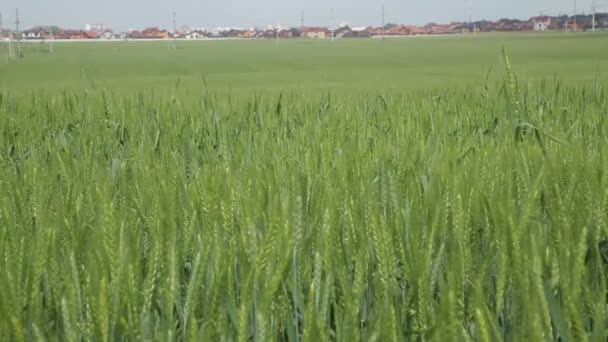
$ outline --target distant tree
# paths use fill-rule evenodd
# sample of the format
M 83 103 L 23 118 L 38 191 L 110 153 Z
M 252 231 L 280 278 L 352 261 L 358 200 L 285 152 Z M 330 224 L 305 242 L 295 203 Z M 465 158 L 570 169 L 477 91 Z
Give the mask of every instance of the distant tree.
M 49 27 L 49 30 L 52 35 L 55 35 L 60 33 L 64 30 L 63 29 L 57 26 L 53 25 Z
M 399 25 L 393 23 L 389 23 L 384 26 L 384 30 L 389 30 Z

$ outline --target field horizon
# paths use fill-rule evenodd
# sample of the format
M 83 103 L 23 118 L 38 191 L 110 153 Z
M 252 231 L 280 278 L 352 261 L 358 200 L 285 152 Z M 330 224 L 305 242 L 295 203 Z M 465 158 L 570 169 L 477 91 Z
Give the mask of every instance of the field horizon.
M 254 92 L 277 95 L 281 92 L 320 94 L 330 91 L 341 95 L 379 92 L 461 88 L 488 84 L 493 85 L 502 79 L 501 52 L 503 46 L 511 56 L 513 67 L 522 81 L 537 84 L 542 81 L 582 82 L 607 81 L 608 75 L 602 70 L 608 70 L 608 45 L 602 44 L 608 37 L 608 33 L 525 33 L 464 35 L 389 39 L 298 40 L 178 41 L 175 50 L 168 50 L 168 42 L 100 42 L 56 43 L 53 54 L 49 53 L 49 43 L 22 43 L 24 58 L 10 63 L 0 60 L 0 90 L 17 92 L 90 89 L 110 89 L 127 94 L 137 90 L 167 92 L 177 88 L 191 92 L 205 89 L 238 95 Z
M 608 94 L 604 70 L 608 70 L 608 35 L 542 35 L 507 35 L 399 40 L 300 41 L 178 42 L 178 50 L 169 51 L 165 43 L 58 44 L 52 55 L 45 45 L 25 45 L 24 58 L 0 67 L 0 341 L 485 341 L 605 341 L 608 336 Z

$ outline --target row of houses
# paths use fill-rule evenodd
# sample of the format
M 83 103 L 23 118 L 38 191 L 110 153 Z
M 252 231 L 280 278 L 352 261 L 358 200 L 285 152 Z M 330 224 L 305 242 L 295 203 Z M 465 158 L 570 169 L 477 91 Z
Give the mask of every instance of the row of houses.
M 539 16 L 531 19 L 532 26 L 533 31 L 577 31 L 588 30 L 595 28 L 608 29 L 608 13 L 601 13 L 594 16 L 586 15 L 579 15 L 571 17 L 567 16 L 549 17 L 551 16 Z
M 368 27 L 352 28 L 348 26 L 343 26 L 332 30 L 326 27 L 316 27 L 243 29 L 233 28 L 210 30 L 183 27 L 175 33 L 156 27 L 147 28 L 142 30 L 131 30 L 127 32 L 116 33 L 102 25 L 88 26 L 83 30 L 64 30 L 56 27 L 40 26 L 27 29 L 21 33 L 21 38 L 34 40 L 49 39 L 101 39 L 105 40 L 124 39 L 168 39 L 173 38 L 193 40 L 212 38 L 269 39 L 279 38 L 284 39 L 297 38 L 320 39 L 333 37 L 340 38 L 359 38 L 441 34 L 452 34 L 472 32 L 517 31 L 573 31 L 588 30 L 593 27 L 608 30 L 608 13 L 599 13 L 594 16 L 586 15 L 552 17 L 548 16 L 538 16 L 525 21 L 514 19 L 502 19 L 495 21 L 479 21 L 467 23 L 458 22 L 447 24 L 430 23 L 423 26 L 388 24 L 382 27 Z M 0 37 L 9 37 L 12 33 L 6 30 L 2 30 Z

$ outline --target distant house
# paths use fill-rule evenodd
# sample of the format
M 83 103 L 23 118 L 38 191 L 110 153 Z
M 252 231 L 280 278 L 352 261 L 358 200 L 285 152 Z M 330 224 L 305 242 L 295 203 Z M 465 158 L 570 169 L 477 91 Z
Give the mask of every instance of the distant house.
M 477 30 L 477 32 L 487 32 L 495 30 L 495 25 L 493 22 L 486 20 L 482 20 L 476 22 L 470 23 L 473 25 L 473 29 Z
M 132 30 L 127 33 L 127 39 L 139 39 L 141 36 L 141 32 L 136 30 Z
M 364 31 L 353 31 L 353 34 L 356 35 L 357 38 L 371 38 L 371 34 L 366 30 L 362 30 Z
M 538 16 L 540 17 L 535 17 L 531 19 L 533 26 L 533 30 L 539 32 L 543 32 L 548 30 L 551 25 L 551 18 L 547 16 Z
M 404 25 L 396 25 L 388 29 L 387 34 L 393 36 L 403 36 L 410 35 L 410 31 L 408 27 Z
M 242 38 L 244 34 L 247 31 L 245 31 L 241 29 L 234 29 L 235 28 L 225 31 L 222 32 L 222 36 L 226 37 L 227 38 Z
M 96 31 L 88 31 L 84 30 L 86 31 L 82 31 L 82 39 L 98 39 L 99 37 L 99 36 Z
M 317 39 L 321 39 L 326 38 L 331 36 L 331 32 L 327 28 L 315 27 L 302 27 L 300 28 L 301 36 L 302 38 Z
M 335 37 L 340 38 L 351 38 L 356 36 L 351 28 L 347 25 L 343 26 L 342 26 L 335 30 L 334 35 L 335 33 Z
M 294 28 L 289 28 L 291 29 L 284 29 L 279 31 L 279 38 L 284 39 L 299 38 L 301 35 L 301 33 L 298 29 Z
M 7 38 L 11 37 L 12 35 L 11 31 L 10 30 L 2 29 L 0 31 L 0 39 Z
M 55 35 L 55 38 L 60 39 L 80 40 L 81 39 L 96 39 L 100 36 L 94 31 L 78 30 L 63 30 L 63 31 Z
M 252 30 L 248 30 L 244 32 L 243 31 L 242 38 L 248 39 L 255 38 L 257 34 L 257 31 L 254 29 L 250 29 Z
M 475 29 L 474 25 L 470 25 L 469 23 L 452 23 L 450 26 L 450 30 L 455 32 L 462 33 L 468 33 L 473 32 L 474 28 Z
M 277 31 L 273 29 L 267 29 L 262 31 L 261 31 L 258 36 L 258 38 L 273 39 L 275 39 L 277 36 Z
M 184 35 L 184 38 L 190 40 L 195 40 L 203 38 L 205 36 L 202 36 L 199 32 L 195 31 L 192 31 Z
M 584 30 L 591 29 L 593 26 L 593 17 L 591 16 L 584 15 L 580 15 L 576 17 L 576 22 L 579 28 L 580 29 Z M 597 24 L 597 20 L 596 18 L 596 22 Z
M 343 38 L 370 38 L 371 36 L 370 32 L 368 31 L 368 27 L 356 27 L 351 29 L 352 32 L 344 35 Z
M 450 29 L 450 25 L 444 25 L 432 23 L 430 24 L 429 24 L 424 27 L 426 30 L 428 34 L 443 34 L 456 33 Z
M 147 28 L 140 32 L 141 31 L 134 31 L 130 32 L 129 37 L 131 39 L 168 39 L 169 37 L 169 32 L 165 30 L 162 30 L 157 27 L 153 27 L 151 28 Z
M 177 32 L 179 35 L 184 37 L 190 33 L 194 31 L 199 31 L 197 30 L 192 30 L 189 26 L 185 25 L 182 25 Z
M 23 32 L 23 38 L 26 39 L 36 40 L 39 39 L 47 39 L 51 38 L 51 30 L 45 27 L 39 26 L 37 27 L 31 28 L 24 31 Z
M 210 35 L 206 32 L 201 30 L 194 30 L 184 35 L 184 37 L 185 39 L 192 40 L 204 39 L 208 37 Z
M 409 27 L 410 35 L 423 35 L 427 33 L 425 29 L 423 27 L 415 26 L 411 26 Z
M 387 32 L 383 27 L 369 27 L 367 30 L 367 31 L 370 35 L 371 36 L 384 36 L 388 33 Z
M 107 40 L 112 40 L 117 39 L 117 37 L 111 30 L 107 29 L 106 30 L 102 32 L 99 36 L 100 39 Z

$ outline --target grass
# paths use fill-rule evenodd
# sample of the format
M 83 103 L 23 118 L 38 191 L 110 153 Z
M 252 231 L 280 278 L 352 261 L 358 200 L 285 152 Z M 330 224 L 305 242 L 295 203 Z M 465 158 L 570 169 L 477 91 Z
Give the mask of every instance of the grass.
M 48 54 L 48 47 L 38 43 L 24 44 L 26 58 L 16 63 L 0 63 L 0 87 L 23 91 L 33 89 L 78 89 L 94 87 L 112 89 L 123 93 L 135 90 L 172 91 L 178 82 L 181 89 L 196 91 L 205 86 L 234 95 L 245 95 L 254 91 L 276 95 L 282 90 L 309 94 L 330 91 L 342 94 L 396 90 L 463 88 L 479 85 L 490 71 L 491 81 L 501 80 L 500 48 L 506 46 L 515 62 L 515 69 L 521 77 L 528 81 L 551 80 L 557 75 L 564 81 L 593 81 L 597 74 L 606 82 L 608 75 L 600 71 L 608 69 L 606 33 L 581 35 L 549 34 L 491 35 L 373 40 L 308 41 L 248 41 L 177 42 L 177 51 L 168 51 L 167 43 L 157 42 L 57 44 L 53 55 Z
M 348 65 L 380 70 L 390 67 L 365 65 L 352 50 L 384 58 L 374 50 L 407 52 L 406 45 L 419 47 L 410 60 L 430 64 L 424 49 L 447 52 L 445 45 L 476 44 L 479 54 L 468 54 L 474 60 L 487 54 L 488 65 L 473 66 L 463 51 L 455 53 L 469 72 L 459 71 L 454 62 L 446 87 L 416 71 L 423 84 L 400 84 L 398 74 L 358 86 L 342 80 L 332 87 L 317 85 L 311 74 L 302 79 L 302 90 L 288 86 L 292 69 L 260 58 L 240 68 L 257 68 L 260 78 L 230 67 L 246 53 L 266 55 L 271 42 L 217 42 L 191 46 L 225 53 L 200 57 L 186 49 L 174 52 L 190 60 L 225 61 L 217 64 L 177 64 L 165 74 L 152 66 L 169 64 L 170 58 L 146 53 L 146 49 L 162 52 L 161 44 L 124 45 L 134 56 L 117 67 L 136 76 L 125 81 L 110 65 L 118 61 L 95 51 L 117 45 L 64 45 L 82 52 L 77 59 L 95 76 L 83 81 L 71 73 L 69 63 L 45 72 L 49 56 L 36 55 L 0 69 L 15 87 L 0 96 L 0 340 L 22 341 L 223 340 L 257 341 L 546 340 L 605 340 L 607 328 L 608 196 L 608 92 L 589 55 L 569 53 L 581 44 L 595 42 L 598 36 L 522 36 L 481 37 L 477 42 L 458 37 L 399 41 L 343 41 L 324 50 L 325 42 L 309 43 L 315 56 L 330 53 L 335 66 L 339 56 L 350 56 Z M 540 43 L 559 51 L 565 78 L 544 82 L 554 70 L 531 54 L 523 64 L 521 54 Z M 204 67 L 208 87 L 187 73 Z M 290 49 L 274 58 L 283 60 L 303 47 L 293 41 Z M 510 42 L 512 53 L 502 55 L 495 39 Z M 318 62 L 309 74 L 326 72 L 329 67 Z M 486 68 L 494 65 L 494 77 L 485 83 Z M 392 55 L 395 71 L 406 56 Z M 345 67 L 326 77 L 338 80 Z M 448 70 L 437 56 L 436 68 Z M 353 67 L 355 79 L 366 74 Z M 234 84 L 234 94 L 222 89 Z M 238 46 L 239 56 L 227 53 Z M 184 77 L 178 87 L 174 76 Z

